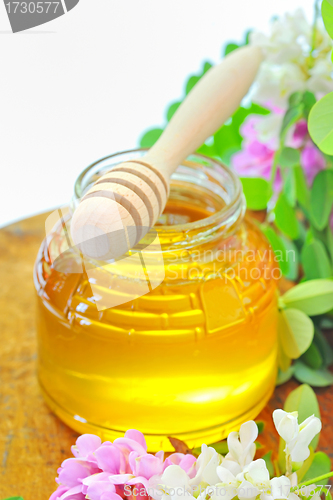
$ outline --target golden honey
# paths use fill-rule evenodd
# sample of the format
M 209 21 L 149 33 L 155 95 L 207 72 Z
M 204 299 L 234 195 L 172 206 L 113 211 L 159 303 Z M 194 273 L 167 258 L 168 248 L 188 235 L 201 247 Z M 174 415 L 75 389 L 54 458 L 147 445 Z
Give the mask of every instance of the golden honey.
M 144 245 L 140 258 L 130 254 L 118 263 L 94 263 L 75 269 L 71 263 L 80 261 L 81 256 L 75 248 L 66 249 L 63 269 L 54 265 L 53 253 L 61 254 L 64 236 L 61 223 L 43 242 L 35 265 L 35 281 L 38 297 L 37 323 L 39 348 L 38 369 L 40 384 L 47 403 L 60 418 L 77 431 L 96 433 L 111 441 L 133 427 L 145 433 L 150 451 L 172 449 L 167 437 L 173 436 L 186 441 L 189 446 L 218 441 L 244 421 L 256 417 L 272 393 L 276 379 L 277 327 L 276 281 L 280 272 L 268 244 L 256 224 L 244 217 L 244 201 L 239 180 L 225 167 L 212 160 L 196 155 L 180 166 L 172 178 L 170 198 L 150 240 L 154 245 Z M 114 165 L 141 155 L 138 151 L 111 156 L 86 169 L 76 183 L 76 201 L 96 178 Z M 120 302 L 112 307 L 96 306 L 101 295 Z M 163 270 L 163 280 L 157 281 Z

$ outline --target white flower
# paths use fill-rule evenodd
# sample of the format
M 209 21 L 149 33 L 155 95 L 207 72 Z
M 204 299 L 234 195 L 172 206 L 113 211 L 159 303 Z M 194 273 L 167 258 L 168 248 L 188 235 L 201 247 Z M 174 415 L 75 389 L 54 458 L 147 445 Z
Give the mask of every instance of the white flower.
M 254 421 L 250 421 L 243 424 L 242 425 L 239 432 L 231 432 L 228 437 L 227 441 L 229 452 L 226 456 L 223 462 L 224 467 L 226 461 L 231 461 L 235 462 L 240 466 L 241 470 L 253 460 L 255 454 L 256 448 L 254 442 L 258 435 L 258 428 Z
M 178 500 L 184 498 L 189 499 L 194 498 L 191 493 L 190 479 L 186 472 L 178 465 L 169 465 L 164 471 L 162 475 L 156 475 L 149 479 L 149 494 L 156 500 Z
M 273 19 L 271 25 L 271 32 L 269 36 L 254 31 L 250 36 L 250 43 L 254 45 L 258 45 L 262 47 L 266 55 L 267 60 L 275 64 L 281 64 L 292 61 L 296 61 L 303 57 L 304 51 L 309 48 L 306 45 L 306 41 L 310 39 L 311 35 L 311 26 L 306 19 L 303 10 L 299 9 L 293 14 L 288 13 L 284 17 Z
M 222 456 L 216 452 L 215 448 L 209 447 L 205 444 L 202 445 L 201 453 L 198 458 L 195 464 L 196 472 L 195 476 L 190 480 L 190 485 L 193 487 L 198 485 L 203 482 L 209 485 L 214 485 L 219 482 L 219 478 L 216 471 L 218 467 L 222 461 Z
M 239 499 L 240 500 L 253 500 L 257 497 L 260 492 L 257 486 L 252 484 L 248 481 L 244 480 L 245 481 L 242 481 L 237 490 L 237 495 Z
M 286 109 L 288 104 L 288 97 L 294 92 L 304 90 L 306 89 L 306 84 L 307 76 L 296 63 L 289 62 L 279 66 L 275 66 L 264 62 L 259 72 L 253 93 L 252 98 L 254 101 L 264 106 L 274 106 L 281 109 Z
M 313 35 L 312 26 L 307 20 L 302 10 L 298 9 L 294 14 L 287 14 L 283 17 L 274 19 L 271 24 L 270 34 L 266 35 L 258 32 L 253 32 L 250 36 L 250 44 L 262 47 L 266 59 L 259 72 L 254 89 L 253 100 L 265 106 L 286 109 L 288 105 L 288 98 L 293 92 L 308 90 L 315 93 L 318 98 L 333 90 L 333 84 L 332 75 L 333 67 L 330 55 L 332 48 L 332 41 L 328 35 L 322 23 L 318 22 L 316 28 L 315 49 L 312 53 Z
M 261 143 L 269 145 L 270 149 L 277 150 L 280 145 L 279 137 L 282 126 L 284 116 L 283 113 L 272 113 L 262 117 L 262 119 L 256 124 L 255 128 L 258 133 L 258 139 Z
M 263 459 L 259 459 L 252 462 L 244 468 L 243 473 L 238 475 L 239 480 L 243 475 L 244 479 L 239 487 L 238 495 L 241 500 L 242 490 L 246 490 L 248 492 L 247 497 L 242 497 L 245 498 L 252 498 L 251 493 L 256 497 L 259 493 L 264 495 L 270 485 L 269 480 L 270 479 L 269 472 L 267 469 L 265 461 Z M 253 490 L 251 491 L 250 485 L 252 485 Z M 256 495 L 253 494 L 256 492 Z
M 322 59 L 316 60 L 314 65 L 309 71 L 310 78 L 307 82 L 307 89 L 312 92 L 316 94 L 317 96 L 329 93 L 329 92 L 333 91 L 332 66 L 331 55 L 329 51 L 326 58 Z
M 307 459 L 310 453 L 309 446 L 314 436 L 320 432 L 322 425 L 320 419 L 313 415 L 306 419 L 302 424 L 298 425 L 298 413 L 296 412 L 288 413 L 280 409 L 273 411 L 273 420 L 278 433 L 286 443 L 285 452 L 291 456 L 291 460 L 295 462 L 301 462 Z
M 260 489 L 267 488 L 269 485 L 270 476 L 265 461 L 262 459 L 257 459 L 249 464 L 244 468 L 243 473 L 244 478 L 254 484 Z
M 217 473 L 221 481 L 220 483 L 216 485 L 216 490 L 212 496 L 213 500 L 217 500 L 218 495 L 221 499 L 222 491 L 224 499 L 229 500 L 237 496 L 241 500 L 253 500 L 260 494 L 265 492 L 270 487 L 269 478 L 269 474 L 264 459 L 259 459 L 250 463 L 244 467 L 243 471 L 236 475 L 223 465 L 227 463 L 228 465 L 232 462 L 225 460 L 217 469 Z
M 240 481 L 236 479 L 235 475 L 230 471 L 222 466 L 217 467 L 217 472 L 219 479 L 219 481 L 215 488 L 212 492 L 209 492 L 212 500 L 217 500 L 223 496 L 223 500 L 230 500 L 237 495 L 237 491 Z
M 283 475 L 283 476 L 272 478 L 269 483 L 269 487 L 267 488 L 265 492 L 260 495 L 260 500 L 300 500 L 298 496 L 294 493 L 290 491 L 291 487 L 297 485 L 297 473 L 293 473 L 289 478 Z
M 279 476 L 281 477 L 276 477 L 271 479 L 270 483 L 271 489 L 271 496 L 274 500 L 283 499 L 287 500 L 288 499 L 290 495 L 291 483 L 290 479 L 285 476 Z

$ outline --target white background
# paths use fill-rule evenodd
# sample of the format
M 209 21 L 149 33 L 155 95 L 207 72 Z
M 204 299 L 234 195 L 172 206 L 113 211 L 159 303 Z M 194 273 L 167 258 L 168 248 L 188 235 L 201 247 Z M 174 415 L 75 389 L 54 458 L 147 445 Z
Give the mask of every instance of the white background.
M 167 104 L 182 97 L 186 76 L 199 71 L 203 60 L 220 61 L 223 46 L 228 40 L 241 41 L 247 28 L 258 28 L 267 32 L 269 20 L 273 15 L 291 11 L 302 5 L 310 19 L 312 15 L 312 0 L 81 0 L 77 6 L 67 14 L 49 23 L 25 32 L 12 34 L 3 1 L 0 5 L 0 204 L 0 225 L 66 203 L 71 197 L 75 179 L 82 169 L 95 160 L 110 153 L 135 147 L 142 132 L 151 126 L 164 124 L 164 115 Z

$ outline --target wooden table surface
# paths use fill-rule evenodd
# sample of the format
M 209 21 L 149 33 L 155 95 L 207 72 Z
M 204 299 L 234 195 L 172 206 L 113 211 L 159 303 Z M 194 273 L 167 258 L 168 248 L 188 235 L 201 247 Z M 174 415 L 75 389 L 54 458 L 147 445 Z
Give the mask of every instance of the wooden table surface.
M 70 448 L 78 435 L 53 415 L 44 403 L 40 393 L 35 373 L 36 355 L 36 341 L 34 320 L 35 306 L 35 292 L 32 277 L 33 264 L 40 244 L 44 236 L 45 213 L 10 225 L 0 230 L 0 331 L 1 335 L 0 368 L 0 500 L 12 496 L 21 495 L 26 500 L 47 500 L 56 487 L 54 480 L 57 469 L 65 458 L 70 456 Z M 274 396 L 258 418 L 266 423 L 264 432 L 258 440 L 264 445 L 263 452 L 272 447 L 277 448 L 277 436 L 273 426 L 271 415 L 275 408 L 282 407 L 286 397 L 298 384 L 293 380 L 276 389 Z M 320 405 L 324 429 L 321 434 L 319 449 L 327 453 L 333 458 L 333 391 L 331 387 L 316 390 Z

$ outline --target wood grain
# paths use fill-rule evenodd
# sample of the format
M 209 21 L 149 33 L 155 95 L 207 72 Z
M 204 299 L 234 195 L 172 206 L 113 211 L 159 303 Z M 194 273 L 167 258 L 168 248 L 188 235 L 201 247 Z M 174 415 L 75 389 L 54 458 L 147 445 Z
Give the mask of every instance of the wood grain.
M 44 236 L 44 224 L 47 214 L 42 214 L 16 223 L 0 230 L 0 272 L 1 280 L 0 297 L 1 369 L 0 403 L 0 499 L 21 494 L 25 500 L 47 500 L 55 488 L 54 480 L 57 469 L 65 458 L 70 457 L 70 447 L 75 441 L 77 434 L 61 422 L 48 409 L 44 403 L 40 393 L 35 373 L 36 354 L 37 350 L 34 322 L 34 304 L 35 296 L 32 274 L 33 265 L 40 244 Z M 298 385 L 294 380 L 276 390 L 274 396 L 258 418 L 266 422 L 265 433 L 258 439 L 264 446 L 260 453 L 264 453 L 271 447 L 277 448 L 277 436 L 274 430 L 271 415 L 275 407 L 282 407 L 287 394 Z M 333 393 L 332 388 L 316 390 L 320 404 L 324 427 L 320 441 L 320 449 L 333 457 L 332 443 L 333 439 Z

